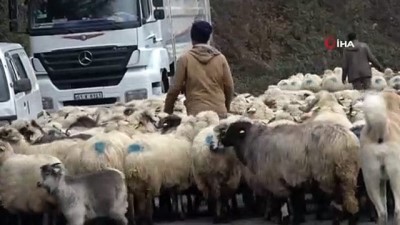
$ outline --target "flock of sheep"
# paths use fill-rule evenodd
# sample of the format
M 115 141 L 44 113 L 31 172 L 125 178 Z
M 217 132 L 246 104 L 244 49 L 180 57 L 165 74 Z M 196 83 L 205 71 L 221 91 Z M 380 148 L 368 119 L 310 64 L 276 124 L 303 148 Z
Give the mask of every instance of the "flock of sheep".
M 206 111 L 194 116 L 186 116 L 183 97 L 176 102 L 174 115 L 163 114 L 164 97 L 121 103 L 108 107 L 65 107 L 54 114 L 45 113 L 36 121 L 15 121 L 0 128 L 0 199 L 3 209 L 0 220 L 14 223 L 14 215 L 25 224 L 37 220 L 46 223 L 51 223 L 59 219 L 58 215 L 63 214 L 69 225 L 82 225 L 84 221 L 98 217 L 109 217 L 121 223 L 152 224 L 154 214 L 162 218 L 183 219 L 197 214 L 202 201 L 207 199 L 209 212 L 213 215 L 215 223 L 224 222 L 238 214 L 237 195 L 241 193 L 246 209 L 258 214 L 260 207 L 266 219 L 285 224 L 297 224 L 305 221 L 305 195 L 310 192 L 317 206 L 316 214 L 319 219 L 325 218 L 326 206 L 331 204 L 334 212 L 330 217 L 335 225 L 347 217 L 350 224 L 355 224 L 361 208 L 368 206 L 368 199 L 363 182 L 359 161 L 360 147 L 359 136 L 365 121 L 361 105 L 364 93 L 352 89 L 351 85 L 342 83 L 340 67 L 327 71 L 321 76 L 310 74 L 298 74 L 269 87 L 263 95 L 239 94 L 233 99 L 228 117 L 221 120 L 215 112 Z M 383 74 L 372 68 L 371 88 L 377 91 L 395 91 L 400 89 L 400 76 L 387 69 Z

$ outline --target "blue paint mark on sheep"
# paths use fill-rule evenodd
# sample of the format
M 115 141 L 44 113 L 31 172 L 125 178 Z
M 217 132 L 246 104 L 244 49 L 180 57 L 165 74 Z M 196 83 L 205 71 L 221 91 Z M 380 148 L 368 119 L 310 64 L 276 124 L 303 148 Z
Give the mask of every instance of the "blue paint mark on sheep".
M 143 151 L 143 146 L 142 146 L 139 144 L 133 144 L 129 146 L 128 149 L 128 153 L 132 153 L 139 152 Z
M 310 78 L 308 81 L 307 79 L 305 83 L 307 84 L 311 84 L 312 82 L 312 80 Z
M 207 136 L 205 140 L 206 144 L 210 146 L 214 143 L 213 140 L 213 135 L 211 134 Z
M 104 154 L 106 146 L 105 142 L 96 142 L 94 146 L 96 152 L 100 154 Z

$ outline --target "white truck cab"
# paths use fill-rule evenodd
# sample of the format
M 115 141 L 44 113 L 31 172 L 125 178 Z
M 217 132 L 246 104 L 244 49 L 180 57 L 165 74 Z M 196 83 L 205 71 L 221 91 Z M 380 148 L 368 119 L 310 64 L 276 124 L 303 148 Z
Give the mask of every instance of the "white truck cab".
M 14 32 L 29 32 L 33 67 L 38 80 L 43 100 L 43 108 L 48 111 L 56 111 L 64 106 L 93 105 L 108 105 L 117 102 L 128 102 L 135 99 L 144 99 L 159 95 L 168 90 L 170 78 L 174 75 L 176 58 L 192 47 L 190 36 L 190 30 L 192 23 L 196 20 L 202 20 L 211 21 L 209 0 L 28 0 L 25 5 L 20 5 L 20 0 L 9 0 L 10 30 Z M 28 28 L 22 26 L 28 24 Z
M 24 49 L 20 44 L 12 43 L 0 43 L 0 121 L 10 121 L 18 119 L 25 119 L 27 120 L 36 119 L 42 111 L 42 101 L 37 80 L 29 58 Z

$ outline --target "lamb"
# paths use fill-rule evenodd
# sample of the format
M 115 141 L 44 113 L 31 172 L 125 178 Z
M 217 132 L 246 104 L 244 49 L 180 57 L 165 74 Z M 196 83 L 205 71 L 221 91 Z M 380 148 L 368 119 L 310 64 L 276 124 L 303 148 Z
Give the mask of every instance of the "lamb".
M 335 195 L 335 203 L 342 203 L 345 210 L 353 215 L 358 212 L 358 204 L 355 194 L 357 186 L 357 177 L 359 169 L 358 155 L 360 147 L 356 136 L 349 130 L 340 125 L 326 122 L 312 122 L 296 125 L 282 125 L 271 128 L 263 125 L 246 121 L 239 121 L 231 124 L 226 131 L 220 138 L 220 144 L 217 151 L 231 146 L 235 148 L 236 155 L 246 168 L 243 172 L 248 183 L 257 194 L 264 195 L 270 191 L 278 197 L 285 198 L 290 195 L 303 184 L 311 178 L 318 183 L 320 187 L 324 192 Z M 294 210 L 294 220 L 298 222 L 304 220 L 297 213 L 302 210 L 300 206 Z M 340 220 L 336 214 L 335 221 Z M 291 140 L 289 144 L 286 140 Z M 336 202 L 339 198 L 341 202 Z
M 40 181 L 40 166 L 50 163 L 58 163 L 61 161 L 53 156 L 39 154 L 29 155 L 15 154 L 10 144 L 6 142 L 0 141 L 0 196 L 3 207 L 12 213 L 34 213 L 32 214 L 46 213 L 50 212 L 56 206 L 56 201 L 53 197 L 49 195 L 43 190 L 36 188 L 36 183 Z
M 127 225 L 128 222 L 125 216 L 128 207 L 127 192 L 124 175 L 116 169 L 107 169 L 99 172 L 87 174 L 79 176 L 72 176 L 66 175 L 65 169 L 61 163 L 45 164 L 39 169 L 42 177 L 41 182 L 38 183 L 38 187 L 44 188 L 50 194 L 56 198 L 61 210 L 67 221 L 68 225 L 83 225 L 85 221 L 101 217 L 108 217 L 113 219 L 123 225 Z
M 386 190 L 386 181 L 389 180 L 395 202 L 395 209 L 394 224 L 400 224 L 400 188 L 399 184 L 400 178 L 400 168 L 398 163 L 400 154 L 398 153 L 400 128 L 400 96 L 392 92 L 383 92 L 379 93 L 368 93 L 365 97 L 362 107 L 365 117 L 366 123 L 361 132 L 360 139 L 361 147 L 363 154 L 361 154 L 361 167 L 368 195 L 375 207 L 377 214 L 377 224 L 382 225 L 387 224 L 388 220 Z

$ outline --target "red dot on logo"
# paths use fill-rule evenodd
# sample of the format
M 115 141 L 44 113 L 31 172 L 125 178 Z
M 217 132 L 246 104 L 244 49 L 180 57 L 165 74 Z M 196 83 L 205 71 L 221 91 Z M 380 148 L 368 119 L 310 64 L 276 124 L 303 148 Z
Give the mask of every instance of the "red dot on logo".
M 329 36 L 324 39 L 324 44 L 326 48 L 326 49 L 330 50 L 333 50 L 336 46 L 336 41 L 335 37 L 331 36 Z

